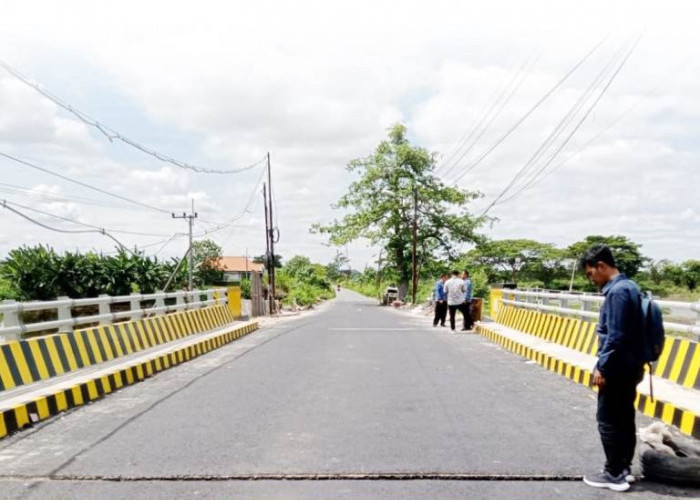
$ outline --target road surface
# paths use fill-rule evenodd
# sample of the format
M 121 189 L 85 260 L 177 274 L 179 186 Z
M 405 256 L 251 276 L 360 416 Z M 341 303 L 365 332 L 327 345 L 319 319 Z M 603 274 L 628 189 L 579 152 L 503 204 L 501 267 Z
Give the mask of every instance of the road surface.
M 475 334 L 450 334 L 448 329 L 432 327 L 428 319 L 381 307 L 353 292 L 342 291 L 337 299 L 318 312 L 274 324 L 225 347 L 0 442 L 0 498 L 68 498 L 308 498 L 612 498 L 614 494 L 586 487 L 577 477 L 600 468 L 603 460 L 595 423 L 594 393 L 500 348 Z M 698 492 L 648 484 L 635 487 L 630 498 L 672 498 L 698 496 Z

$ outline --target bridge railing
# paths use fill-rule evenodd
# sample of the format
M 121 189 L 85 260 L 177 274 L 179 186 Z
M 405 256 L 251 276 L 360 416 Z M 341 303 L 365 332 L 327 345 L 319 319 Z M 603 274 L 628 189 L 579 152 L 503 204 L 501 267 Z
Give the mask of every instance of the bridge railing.
M 579 317 L 594 321 L 598 319 L 598 311 L 604 299 L 603 295 L 597 294 L 560 292 L 554 291 L 520 290 L 501 289 L 496 291 L 498 296 L 502 294 L 502 303 L 506 305 Z M 700 302 L 690 302 L 657 300 L 667 319 L 664 323 L 665 331 L 683 333 L 697 340 L 700 340 Z
M 0 330 L 0 342 L 19 339 L 27 334 L 38 333 L 66 333 L 81 325 L 107 324 L 123 320 L 133 320 L 185 310 L 227 303 L 227 288 L 212 288 L 204 290 L 165 292 L 150 294 L 133 293 L 129 295 L 119 296 L 101 295 L 95 298 L 73 299 L 61 296 L 57 300 L 47 301 L 17 302 L 13 300 L 5 300 L 0 303 L 0 313 L 4 316 Z M 51 316 L 57 318 L 43 321 L 26 322 L 25 317 L 27 312 L 36 312 L 38 317 Z M 83 315 L 74 315 L 74 308 L 93 309 L 97 307 L 97 314 Z M 112 312 L 112 307 L 117 303 L 119 311 Z M 145 308 L 143 302 L 148 303 Z

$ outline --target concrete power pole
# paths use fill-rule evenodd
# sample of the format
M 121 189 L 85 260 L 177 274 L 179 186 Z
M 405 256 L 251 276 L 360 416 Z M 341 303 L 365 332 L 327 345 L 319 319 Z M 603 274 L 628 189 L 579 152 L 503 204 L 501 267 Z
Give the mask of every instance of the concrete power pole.
M 269 226 L 269 234 L 270 256 L 271 260 L 270 273 L 272 296 L 272 308 L 271 312 L 276 312 L 274 311 L 276 292 L 276 287 L 275 266 L 276 262 L 274 246 L 276 238 L 275 233 L 276 229 L 274 225 L 273 211 L 273 207 L 271 173 L 270 153 L 268 151 L 267 156 L 268 180 L 269 218 L 270 221 Z
M 187 219 L 189 228 L 189 239 L 188 262 L 188 290 L 193 290 L 193 246 L 192 248 L 193 240 L 193 222 L 196 217 L 197 219 L 197 214 L 194 210 L 194 200 L 192 200 L 192 211 L 190 214 L 186 214 L 184 211 L 182 215 L 177 216 L 172 212 L 172 218 Z
M 416 304 L 416 298 L 418 281 L 417 270 L 417 231 L 418 227 L 417 222 L 417 210 L 418 200 L 417 191 L 414 185 L 413 191 L 414 203 L 414 208 L 412 230 L 412 303 Z

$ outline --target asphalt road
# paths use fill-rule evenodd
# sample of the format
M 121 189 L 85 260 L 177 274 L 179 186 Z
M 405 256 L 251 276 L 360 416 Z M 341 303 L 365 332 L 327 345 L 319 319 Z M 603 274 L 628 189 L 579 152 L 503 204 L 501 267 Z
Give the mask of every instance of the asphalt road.
M 594 420 L 596 402 L 592 392 L 504 350 L 474 334 L 450 334 L 447 329 L 433 328 L 427 319 L 380 307 L 352 292 L 342 291 L 338 299 L 319 312 L 275 324 L 216 351 L 0 442 L 0 498 L 234 498 L 609 498 L 615 494 L 591 489 L 574 477 L 600 469 L 603 459 Z M 641 483 L 628 495 L 634 498 L 698 497 L 699 492 Z

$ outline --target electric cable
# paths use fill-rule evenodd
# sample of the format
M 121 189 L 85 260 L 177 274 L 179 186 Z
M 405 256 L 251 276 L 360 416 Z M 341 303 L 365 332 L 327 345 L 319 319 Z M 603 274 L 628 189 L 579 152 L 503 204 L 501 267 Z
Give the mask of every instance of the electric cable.
M 586 53 L 559 81 L 551 88 L 520 118 L 497 140 L 487 149 L 470 165 L 453 181 L 456 185 L 464 176 L 475 168 L 509 136 L 536 110 L 587 60 L 604 42 L 607 37 L 605 37 Z
M 553 153 L 542 168 L 545 170 L 558 154 L 566 145 L 584 122 L 605 94 L 637 46 L 641 38 L 641 34 L 627 52 L 624 57 L 595 100 L 587 110 L 576 125 L 565 139 Z M 492 207 L 496 205 L 509 188 L 509 186 L 499 194 L 499 196 L 479 215 L 484 216 Z
M 9 206 L 7 201 L 3 199 L 2 207 L 37 225 L 51 231 L 69 234 L 76 234 L 97 233 L 107 237 L 114 241 L 118 246 L 124 250 L 134 255 L 136 254 L 112 235 L 103 229 L 70 230 L 68 230 L 57 228 L 44 224 Z
M 157 159 L 163 162 L 171 164 L 183 169 L 191 170 L 198 173 L 209 174 L 236 174 L 253 168 L 265 161 L 266 156 L 250 165 L 242 168 L 226 170 L 203 168 L 181 161 L 169 156 L 160 153 L 129 138 L 112 128 L 92 118 L 88 115 L 44 89 L 42 86 L 34 82 L 4 61 L 0 61 L 0 66 L 4 69 L 11 75 L 43 96 L 58 106 L 72 114 L 85 124 L 95 128 L 111 142 L 117 140 Z
M 471 143 L 459 156 L 447 170 L 437 174 L 441 177 L 447 177 L 471 151 L 507 105 L 525 80 L 536 63 L 539 56 L 536 57 L 532 56 L 527 58 L 521 67 L 518 71 L 503 89 L 501 93 L 477 126 L 472 132 L 481 129 L 477 136 L 472 141 L 466 141 L 465 144 Z M 484 120 L 491 115 L 487 123 L 482 127 Z M 494 114 L 490 115 L 497 106 L 499 107 Z M 515 87 L 511 88 L 515 83 Z

